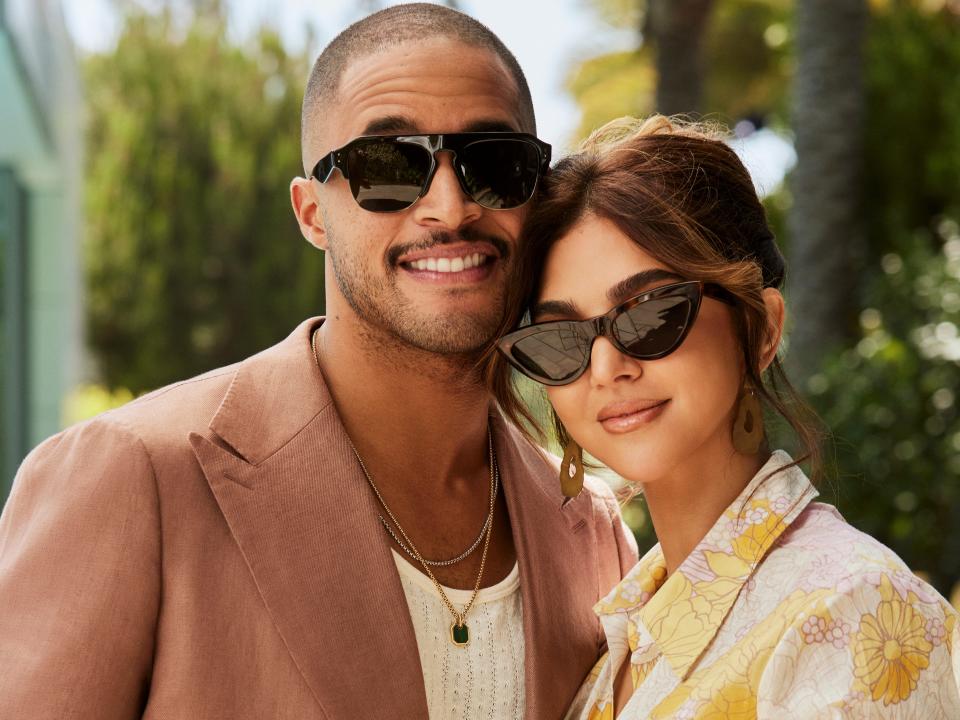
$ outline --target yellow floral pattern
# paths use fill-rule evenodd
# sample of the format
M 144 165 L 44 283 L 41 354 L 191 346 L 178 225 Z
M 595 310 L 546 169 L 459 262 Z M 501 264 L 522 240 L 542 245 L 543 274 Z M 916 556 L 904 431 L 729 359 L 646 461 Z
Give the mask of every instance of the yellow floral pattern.
M 833 507 L 814 502 L 817 492 L 785 452 L 776 452 L 676 572 L 669 576 L 658 545 L 595 608 L 605 630 L 609 650 L 584 684 L 567 717 L 571 720 L 613 719 L 613 680 L 623 661 L 629 661 L 635 694 L 618 712 L 617 719 L 672 718 L 683 720 L 780 717 L 960 718 L 960 660 L 951 656 L 960 636 L 956 613 L 936 591 L 912 574 L 889 549 L 845 523 Z
M 881 700 L 884 705 L 895 704 L 907 699 L 916 687 L 921 671 L 928 667 L 932 643 L 926 640 L 926 618 L 910 605 L 895 596 L 889 580 L 881 578 L 880 594 L 883 599 L 880 603 L 875 614 L 864 615 L 861 619 L 853 650 L 855 666 L 855 676 L 867 686 L 874 701 Z

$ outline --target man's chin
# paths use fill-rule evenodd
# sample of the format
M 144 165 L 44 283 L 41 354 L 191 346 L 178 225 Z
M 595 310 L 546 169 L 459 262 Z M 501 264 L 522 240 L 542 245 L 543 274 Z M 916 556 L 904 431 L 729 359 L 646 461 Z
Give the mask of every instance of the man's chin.
M 424 352 L 444 356 L 476 356 L 485 351 L 495 334 L 499 324 L 499 318 L 491 317 L 479 317 L 459 314 L 454 316 L 435 316 L 411 322 L 394 323 L 391 329 L 394 336 L 404 344 Z

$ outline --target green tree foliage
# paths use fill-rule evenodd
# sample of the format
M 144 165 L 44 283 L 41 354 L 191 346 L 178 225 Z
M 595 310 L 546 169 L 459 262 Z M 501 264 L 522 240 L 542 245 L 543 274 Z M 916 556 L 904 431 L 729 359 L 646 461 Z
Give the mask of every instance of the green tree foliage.
M 651 113 L 654 106 L 656 76 L 649 47 L 643 47 L 637 50 L 623 51 L 604 55 L 587 60 L 576 68 L 568 79 L 567 87 L 576 100 L 581 110 L 581 119 L 576 134 L 578 138 L 585 138 L 592 130 L 601 126 L 608 121 L 626 115 L 641 117 Z
M 881 272 L 872 272 L 867 285 L 872 304 L 861 313 L 862 334 L 857 345 L 828 360 L 822 373 L 810 378 L 811 397 L 836 437 L 831 476 L 836 477 L 835 500 L 849 521 L 895 549 L 914 569 L 926 572 L 944 593 L 960 578 L 960 539 L 955 531 L 960 525 L 960 419 L 956 404 L 960 391 L 960 335 L 960 235 L 956 221 L 942 220 L 939 233 L 915 235 L 906 255 L 888 253 L 878 264 Z
M 851 522 L 893 547 L 915 569 L 928 572 L 935 585 L 945 594 L 960 577 L 960 424 L 956 404 L 960 389 L 958 326 L 960 322 L 960 233 L 955 219 L 960 218 L 960 127 L 956 122 L 960 106 L 960 17 L 946 6 L 905 0 L 875 6 L 869 27 L 866 66 L 868 108 L 865 133 L 865 209 L 870 256 L 849 289 L 850 304 L 860 309 L 860 333 L 847 349 L 826 360 L 823 372 L 811 378 L 808 388 L 813 401 L 835 436 L 834 468 L 840 508 Z
M 782 125 L 786 116 L 788 80 L 792 69 L 792 46 L 790 32 L 791 3 L 786 0 L 737 0 L 716 3 L 705 37 L 704 109 L 708 114 L 732 121 L 748 115 L 760 115 Z M 654 112 L 657 80 L 654 54 L 640 31 L 646 21 L 646 0 L 592 0 L 599 15 L 615 27 L 638 29 L 638 48 L 613 52 L 586 60 L 571 71 L 567 85 L 583 113 L 576 136 L 584 137 L 593 129 L 607 121 L 624 115 L 643 116 Z
M 875 256 L 890 251 L 906 251 L 915 239 L 911 231 L 916 228 L 934 229 L 942 215 L 960 216 L 960 40 L 960 11 L 948 4 L 915 0 L 892 0 L 874 14 L 867 47 L 868 114 L 866 166 L 867 220 Z
M 305 56 L 288 54 L 275 33 L 264 31 L 246 47 L 230 42 L 217 2 L 212 4 L 183 29 L 169 11 L 154 15 L 131 9 L 115 50 L 86 59 L 85 74 L 88 105 L 86 204 L 87 303 L 90 345 L 106 385 L 139 392 L 240 359 L 282 338 L 302 318 L 323 311 L 323 257 L 303 241 L 288 203 L 289 179 L 300 173 L 299 118 L 303 84 L 309 68 Z

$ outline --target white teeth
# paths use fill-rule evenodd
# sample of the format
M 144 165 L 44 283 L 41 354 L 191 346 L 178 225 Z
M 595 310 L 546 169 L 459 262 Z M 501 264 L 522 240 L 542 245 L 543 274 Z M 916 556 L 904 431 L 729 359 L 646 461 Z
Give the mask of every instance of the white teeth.
M 409 263 L 410 267 L 416 270 L 446 273 L 459 272 L 483 265 L 488 260 L 487 256 L 480 253 L 473 254 L 455 258 L 428 258 L 416 260 Z

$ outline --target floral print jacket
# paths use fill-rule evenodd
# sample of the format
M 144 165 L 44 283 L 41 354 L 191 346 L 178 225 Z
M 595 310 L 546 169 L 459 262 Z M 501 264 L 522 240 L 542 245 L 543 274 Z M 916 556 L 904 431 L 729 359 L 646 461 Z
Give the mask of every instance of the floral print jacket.
M 618 716 L 623 720 L 646 718 L 805 718 L 960 718 L 960 659 L 954 651 L 960 643 L 956 611 L 933 589 L 915 576 L 891 550 L 847 524 L 833 506 L 812 502 L 817 493 L 802 471 L 793 466 L 787 453 L 776 452 L 673 575 L 668 578 L 661 549 L 656 545 L 608 596 L 595 605 L 610 648 L 587 679 L 566 717 L 583 720 L 613 720 L 613 679 L 628 656 L 635 695 Z

